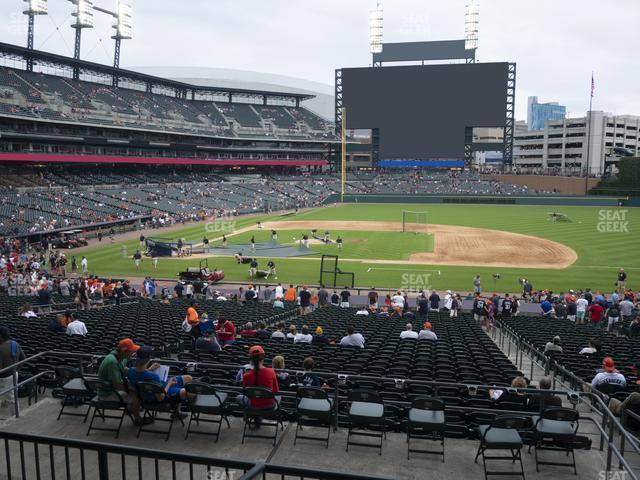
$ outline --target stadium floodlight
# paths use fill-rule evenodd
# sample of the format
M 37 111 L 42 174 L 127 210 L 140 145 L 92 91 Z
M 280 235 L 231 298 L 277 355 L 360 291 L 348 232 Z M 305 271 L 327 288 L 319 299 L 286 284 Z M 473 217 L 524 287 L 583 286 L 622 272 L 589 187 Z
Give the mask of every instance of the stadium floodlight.
M 72 15 L 76 17 L 76 22 L 72 26 L 76 28 L 92 28 L 94 25 L 94 6 L 92 0 L 69 0 L 76 5 L 76 11 Z
M 24 0 L 27 4 L 23 13 L 29 15 L 46 15 L 48 12 L 48 0 Z
M 472 0 L 471 2 L 465 6 L 465 50 L 474 50 L 478 48 L 479 12 L 479 4 Z
M 113 27 L 117 30 L 114 38 L 125 39 L 132 39 L 132 6 L 121 0 L 118 3 L 118 7 L 116 15 L 116 23 Z
M 377 8 L 370 11 L 370 52 L 373 54 L 382 53 L 383 49 L 383 10 L 378 2 Z

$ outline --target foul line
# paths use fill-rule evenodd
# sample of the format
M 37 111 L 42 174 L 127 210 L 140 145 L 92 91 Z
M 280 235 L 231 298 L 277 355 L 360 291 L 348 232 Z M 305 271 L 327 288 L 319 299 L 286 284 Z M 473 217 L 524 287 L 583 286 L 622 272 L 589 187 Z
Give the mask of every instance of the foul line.
M 438 275 L 441 275 L 441 270 L 432 270 L 420 269 L 419 267 L 409 268 L 400 268 L 380 267 L 371 267 L 367 269 L 367 273 L 371 272 L 373 270 L 397 271 L 415 270 L 419 270 L 423 272 L 437 272 Z

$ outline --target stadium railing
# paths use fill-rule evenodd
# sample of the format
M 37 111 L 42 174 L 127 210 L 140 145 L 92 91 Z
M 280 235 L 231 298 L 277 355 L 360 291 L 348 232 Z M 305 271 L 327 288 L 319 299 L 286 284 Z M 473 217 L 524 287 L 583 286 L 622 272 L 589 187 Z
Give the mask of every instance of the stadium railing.
M 390 480 L 386 477 L 363 475 L 267 463 L 217 458 L 155 449 L 29 434 L 0 431 L 0 439 L 4 440 L 5 465 L 8 478 L 13 478 L 12 473 L 16 458 L 20 459 L 21 478 L 28 478 L 28 470 L 35 469 L 35 478 L 55 478 L 55 472 L 67 472 L 67 479 L 70 472 L 80 472 L 81 478 L 85 478 L 89 474 L 93 478 L 104 480 L 118 476 L 122 478 L 159 478 L 160 473 L 170 467 L 173 478 L 228 478 L 242 480 L 265 478 L 266 474 L 279 475 L 283 478 L 293 476 L 303 479 L 336 480 Z M 64 459 L 63 466 L 56 466 L 54 459 L 55 448 L 64 449 L 64 454 L 55 458 Z M 204 476 L 193 476 L 198 467 L 203 471 Z
M 614 457 L 618 460 L 618 468 L 627 472 L 629 478 L 635 480 L 640 479 L 636 472 L 637 468 L 629 463 L 625 453 L 640 455 L 640 440 L 624 428 L 625 419 L 632 418 L 640 420 L 640 417 L 628 411 L 620 421 L 609 409 L 603 395 L 590 389 L 586 391 L 571 390 L 567 391 L 555 390 L 555 385 L 553 390 L 545 390 L 546 394 L 565 396 L 574 409 L 581 405 L 588 409 L 589 415 L 581 415 L 581 420 L 591 422 L 599 436 L 599 450 L 607 452 L 606 470 L 611 471 Z M 474 395 L 476 391 L 494 388 L 490 385 L 472 385 L 460 383 L 391 378 L 360 375 L 351 375 L 328 372 L 316 371 L 315 373 L 334 385 L 333 391 L 335 412 L 338 417 L 340 407 L 347 399 L 348 382 L 354 383 L 360 381 L 381 383 L 392 382 L 399 388 L 403 388 L 406 382 L 417 385 L 433 388 L 433 395 L 437 397 L 439 388 L 451 388 L 466 389 L 469 395 Z M 69 358 L 77 358 L 80 369 L 83 373 L 88 359 L 90 365 L 97 367 L 102 356 L 88 354 L 48 351 L 37 354 L 11 366 L 0 370 L 0 375 L 12 372 L 17 368 L 30 362 L 50 356 Z M 164 364 L 178 368 L 186 372 L 191 372 L 206 368 L 235 372 L 244 367 L 240 365 L 231 365 L 201 362 L 189 362 L 159 359 Z M 54 372 L 46 371 L 37 374 L 21 382 L 17 382 L 17 375 L 13 374 L 13 386 L 0 391 L 1 396 L 14 390 L 14 416 L 20 417 L 18 390 L 43 376 Z M 482 408 L 457 405 L 447 406 L 448 410 L 470 413 L 508 414 L 533 416 L 540 413 Z M 253 464 L 247 471 L 255 469 L 256 473 L 244 478 L 255 478 L 259 472 L 278 473 L 269 469 L 277 466 Z M 9 433 L 0 430 L 0 440 L 4 438 L 6 449 L 8 440 L 15 439 L 20 442 L 19 434 Z M 385 404 L 403 408 L 410 407 L 411 403 L 406 401 L 385 400 Z M 243 388 L 239 386 L 221 385 L 221 389 L 239 393 Z M 517 390 L 523 394 L 540 394 L 540 389 L 526 388 Z M 331 476 L 313 476 L 310 472 L 306 475 L 299 473 L 304 478 L 338 478 Z M 295 392 L 282 392 L 283 397 L 295 398 Z M 63 446 L 68 439 L 50 439 Z M 163 452 L 164 459 L 172 460 L 167 452 Z M 284 370 L 294 375 L 300 372 L 292 370 Z M 146 458 L 154 458 L 152 450 Z M 197 464 L 208 463 L 199 458 Z M 517 355 L 522 351 L 522 346 L 518 346 Z M 30 441 L 28 437 L 23 437 L 23 441 Z M 67 445 L 71 449 L 73 442 Z M 35 443 L 46 443 L 47 438 L 42 442 Z

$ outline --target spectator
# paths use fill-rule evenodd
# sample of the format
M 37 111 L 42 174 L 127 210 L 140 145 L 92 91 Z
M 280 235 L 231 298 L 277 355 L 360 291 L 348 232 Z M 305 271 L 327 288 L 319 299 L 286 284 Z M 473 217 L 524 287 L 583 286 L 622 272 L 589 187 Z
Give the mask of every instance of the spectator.
M 608 322 L 607 325 L 607 331 L 611 331 L 616 325 L 620 319 L 620 305 L 616 302 L 609 307 L 606 312 L 606 317 Z
M 283 302 L 281 297 L 276 297 L 276 298 L 273 303 L 273 307 L 275 308 L 279 308 L 284 309 L 285 307 L 284 302 Z
M 315 330 L 315 334 L 313 335 L 312 344 L 317 345 L 326 346 L 330 344 L 329 340 L 323 333 L 323 329 L 321 326 L 317 326 Z
M 586 295 L 582 295 L 576 302 L 576 324 L 583 324 L 585 320 L 587 308 L 589 307 L 589 302 L 585 296 Z
M 352 347 L 365 348 L 365 340 L 363 336 L 359 333 L 355 333 L 355 328 L 351 325 L 347 327 L 347 335 L 342 338 L 340 342 L 340 347 Z
M 430 309 L 436 312 L 440 311 L 439 310 L 440 297 L 439 297 L 438 293 L 434 290 L 429 297 Z
M 334 291 L 330 299 L 331 305 L 334 306 L 339 306 L 340 304 L 340 297 L 337 292 L 338 291 Z
M 428 340 L 437 341 L 438 339 L 437 335 L 432 331 L 432 324 L 429 322 L 425 322 L 423 326 L 423 329 L 419 332 L 418 337 L 419 340 Z
M 218 322 L 215 329 L 219 342 L 223 347 L 227 345 L 232 345 L 236 343 L 236 328 L 231 320 L 227 319 L 226 321 L 222 322 Z
M 294 343 L 311 343 L 313 339 L 312 335 L 310 334 L 307 326 L 306 325 L 302 327 L 302 329 L 301 333 L 297 333 L 294 337 Z
M 271 333 L 267 330 L 267 325 L 265 321 L 261 321 L 259 324 L 258 329 L 256 332 L 256 337 L 262 340 L 266 340 L 270 338 L 271 337 Z
M 30 303 L 26 303 L 18 310 L 18 314 L 22 317 L 27 318 L 38 318 L 38 316 L 33 310 L 33 308 Z
M 398 290 L 395 295 L 391 298 L 392 305 L 391 305 L 394 311 L 401 315 L 404 309 L 405 303 L 405 299 L 403 295 L 401 290 Z
M 366 306 L 361 306 L 355 313 L 356 315 L 367 316 L 369 315 L 369 312 Z
M 278 323 L 278 324 L 275 331 L 271 334 L 271 338 L 273 339 L 280 340 L 284 340 L 286 337 L 284 333 L 284 327 L 285 327 L 283 323 Z
M 202 337 L 201 337 L 196 340 L 195 345 L 196 350 L 208 352 L 212 353 L 217 352 L 221 350 L 221 346 L 218 342 L 214 332 L 210 331 L 205 331 Z
M 308 357 L 304 359 L 303 364 L 304 372 L 298 377 L 297 381 L 298 385 L 314 387 L 321 387 L 323 383 L 318 376 L 318 375 L 312 371 L 315 367 L 315 362 L 312 357 Z
M 405 330 L 400 333 L 400 338 L 403 339 L 418 339 L 418 332 L 413 331 L 411 323 L 407 323 L 405 327 Z
M 518 408 L 513 407 L 508 409 L 523 409 L 527 406 L 528 398 L 526 394 L 512 390 L 495 390 L 491 389 L 489 392 L 490 398 L 494 400 L 497 405 L 505 403 L 514 404 L 518 404 Z M 527 388 L 527 383 L 525 378 L 521 376 L 517 376 L 512 381 L 510 386 L 514 389 L 518 389 Z
M 610 384 L 617 385 L 623 388 L 625 388 L 627 384 L 625 377 L 615 368 L 615 363 L 612 357 L 604 357 L 602 364 L 603 370 L 595 375 L 591 383 L 591 386 L 596 389 L 602 385 Z
M 591 323 L 592 326 L 597 329 L 601 329 L 602 325 L 603 315 L 604 317 L 604 309 L 602 305 L 598 302 L 594 302 L 589 306 L 588 311 L 590 315 Z
M 264 367 L 265 352 L 261 346 L 255 345 L 249 349 L 250 362 L 252 369 L 245 372 L 243 378 L 243 386 L 259 386 L 267 389 L 271 391 L 275 394 L 279 392 L 279 386 L 277 377 L 274 368 Z M 274 399 L 249 399 L 243 395 L 238 395 L 237 400 L 240 405 L 246 406 L 250 404 L 251 408 L 258 409 L 271 409 L 275 407 Z M 260 428 L 260 418 L 255 418 L 255 428 Z
M 10 330 L 4 326 L 0 326 L 0 370 L 10 367 L 26 358 L 19 344 L 15 340 L 11 340 Z M 9 387 L 13 386 L 13 375 L 15 372 L 18 383 L 16 369 L 0 374 L 0 390 L 4 390 Z M 0 410 L 13 407 L 14 401 L 14 391 L 12 390 L 0 397 Z
M 540 394 L 531 394 L 529 397 L 528 406 L 528 410 L 534 412 L 541 412 L 550 407 L 562 407 L 562 402 L 561 398 L 548 392 L 551 388 L 552 382 L 548 377 L 542 377 L 539 382 L 539 386 Z
M 563 350 L 560 344 L 561 340 L 559 336 L 554 336 L 552 340 L 545 345 L 544 353 L 546 354 L 551 353 L 561 353 L 564 351 Z
M 632 301 L 626 296 L 619 304 L 621 316 L 623 321 L 626 320 L 635 318 L 634 309 L 634 305 Z
M 318 292 L 318 306 L 321 308 L 326 307 L 329 303 L 329 294 L 327 290 L 325 288 L 322 284 Z
M 285 361 L 284 356 L 278 355 L 272 358 L 272 367 L 276 374 L 278 385 L 283 388 L 287 388 L 291 386 L 291 377 L 289 373 L 284 371 L 285 367 Z
M 242 329 L 239 333 L 241 337 L 255 337 L 257 336 L 257 332 L 254 328 L 252 322 L 247 322 L 245 325 L 244 329 Z
M 287 290 L 285 295 L 284 300 L 288 302 L 295 302 L 297 297 L 297 293 L 296 290 L 292 284 L 291 283 L 289 287 Z
M 68 322 L 65 316 L 61 314 L 57 314 L 56 316 L 48 319 L 48 329 L 53 332 L 58 333 L 65 333 Z
M 587 342 L 589 344 L 581 350 L 580 350 L 579 354 L 589 354 L 589 355 L 597 353 L 600 349 L 600 345 L 597 341 L 592 338 L 589 338 Z
M 130 394 L 127 390 L 125 380 L 127 373 L 127 363 L 131 358 L 141 347 L 128 338 L 126 338 L 118 342 L 116 349 L 106 355 L 100 364 L 97 374 L 99 379 L 109 382 L 113 388 L 127 404 L 127 408 L 133 417 L 134 424 L 138 426 L 144 424 L 152 423 L 153 419 L 147 418 L 143 420 L 140 416 L 140 403 L 136 394 Z
M 309 292 L 307 285 L 303 285 L 302 289 L 299 294 L 300 307 L 301 315 L 303 316 L 308 314 L 310 309 L 311 297 L 311 292 Z
M 417 305 L 418 315 L 422 318 L 426 318 L 428 314 L 429 308 L 429 301 L 425 295 L 423 291 L 418 297 L 417 300 Z
M 548 298 L 541 302 L 540 306 L 541 312 L 543 317 L 550 317 L 555 315 L 555 312 L 552 304 Z
M 286 336 L 287 339 L 292 341 L 296 339 L 295 338 L 297 334 L 297 327 L 295 324 L 291 324 L 289 327 L 289 331 Z
M 368 294 L 369 308 L 373 310 L 377 309 L 378 307 L 378 294 L 375 289 L 376 288 L 372 288 L 370 292 Z
M 640 337 L 640 318 L 636 316 L 630 323 L 628 327 L 623 327 L 623 330 L 626 335 L 632 338 L 636 337 Z
M 350 298 L 351 294 L 348 290 L 348 287 L 345 286 L 344 290 L 340 293 L 340 307 L 345 308 L 349 308 L 350 306 Z
M 186 391 L 184 386 L 192 381 L 192 376 L 186 375 L 171 377 L 165 383 L 155 371 L 161 366 L 157 363 L 150 364 L 151 358 L 153 351 L 151 347 L 143 346 L 137 351 L 135 363 L 135 367 L 129 367 L 128 372 L 129 387 L 137 392 L 137 383 L 140 381 L 148 381 L 157 383 L 163 386 L 165 392 L 155 397 L 155 398 L 147 396 L 138 392 L 138 396 L 145 402 L 162 402 L 168 400 L 181 400 L 186 398 Z M 174 414 L 175 418 L 183 418 L 186 414 Z
M 191 331 L 198 326 L 200 322 L 198 313 L 196 308 L 198 304 L 194 301 L 192 301 L 187 309 L 185 319 L 185 323 L 189 326 Z M 193 335 L 197 338 L 199 335 L 199 331 Z
M 76 318 L 72 315 L 69 323 L 66 328 L 66 335 L 73 335 L 86 336 L 88 333 L 85 323 Z

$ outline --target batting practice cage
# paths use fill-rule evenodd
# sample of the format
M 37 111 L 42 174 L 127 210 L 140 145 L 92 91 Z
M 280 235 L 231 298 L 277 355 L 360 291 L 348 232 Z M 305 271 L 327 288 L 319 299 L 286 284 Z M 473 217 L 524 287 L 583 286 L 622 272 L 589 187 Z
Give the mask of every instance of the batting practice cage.
M 402 232 L 427 233 L 427 212 L 423 212 L 409 211 L 404 210 L 402 213 Z

